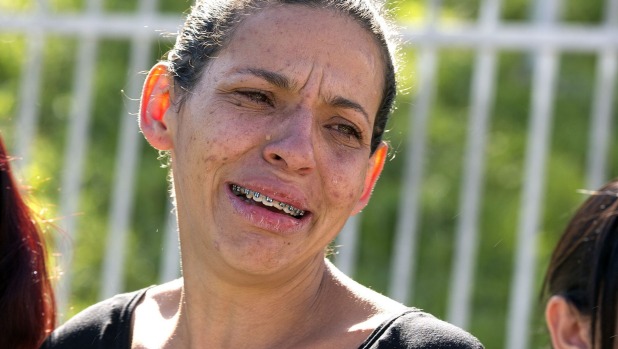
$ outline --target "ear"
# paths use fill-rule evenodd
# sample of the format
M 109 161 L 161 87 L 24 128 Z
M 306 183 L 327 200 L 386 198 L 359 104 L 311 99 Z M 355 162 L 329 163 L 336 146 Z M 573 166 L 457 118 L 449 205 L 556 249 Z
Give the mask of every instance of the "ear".
M 551 335 L 552 345 L 554 349 L 587 349 L 591 348 L 589 329 L 590 321 L 587 317 L 583 315 L 569 302 L 563 296 L 552 296 L 549 300 L 546 306 L 545 313 L 546 322 Z
M 170 132 L 165 121 L 165 116 L 169 110 L 172 88 L 172 79 L 169 75 L 168 65 L 162 63 L 158 63 L 150 70 L 143 87 L 140 105 L 140 115 L 139 122 L 141 130 L 148 142 L 155 148 L 159 150 L 167 150 L 171 149 L 173 144 Z
M 358 202 L 352 212 L 352 215 L 359 213 L 368 203 L 375 185 L 383 169 L 388 151 L 388 146 L 385 142 L 381 142 L 370 158 L 365 179 L 363 190 Z

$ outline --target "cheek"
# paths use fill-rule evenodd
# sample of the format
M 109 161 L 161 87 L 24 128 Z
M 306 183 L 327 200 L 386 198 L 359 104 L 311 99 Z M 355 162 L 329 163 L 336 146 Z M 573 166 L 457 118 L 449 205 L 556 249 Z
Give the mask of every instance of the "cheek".
M 362 192 L 362 188 L 358 185 L 353 185 L 346 189 L 333 192 L 333 198 L 348 203 L 352 202 L 354 205 L 359 198 Z
M 327 178 L 324 183 L 326 191 L 329 193 L 329 197 L 333 200 L 333 205 L 340 207 L 350 207 L 356 204 L 362 193 L 364 181 L 365 170 L 365 166 L 359 166 L 358 161 L 351 161 L 349 157 L 346 161 L 342 159 L 338 159 L 339 161 L 333 163 L 338 165 L 330 165 L 328 173 L 323 178 Z
M 189 166 L 194 167 L 201 172 L 206 172 L 212 170 L 222 163 L 230 162 L 247 147 L 248 139 L 248 131 L 242 131 L 230 124 L 205 122 L 204 124 L 198 126 L 194 125 L 187 125 L 185 134 L 181 135 L 177 153 L 181 158 L 184 166 Z

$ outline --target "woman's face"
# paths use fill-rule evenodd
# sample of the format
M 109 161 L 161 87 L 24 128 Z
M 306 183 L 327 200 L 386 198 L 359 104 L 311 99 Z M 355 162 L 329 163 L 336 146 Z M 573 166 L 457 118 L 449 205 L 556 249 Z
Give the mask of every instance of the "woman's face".
M 338 233 L 348 217 L 364 206 L 359 200 L 364 190 L 370 190 L 365 180 L 374 164 L 370 155 L 372 128 L 381 97 L 384 71 L 379 49 L 372 36 L 351 19 L 328 11 L 300 6 L 285 5 L 266 9 L 247 18 L 236 30 L 228 45 L 205 69 L 200 80 L 177 115 L 171 107 L 165 117 L 173 144 L 171 152 L 183 255 L 183 268 L 203 268 L 205 263 L 216 270 L 263 275 L 287 268 L 300 267 L 310 260 L 321 258 L 323 249 Z

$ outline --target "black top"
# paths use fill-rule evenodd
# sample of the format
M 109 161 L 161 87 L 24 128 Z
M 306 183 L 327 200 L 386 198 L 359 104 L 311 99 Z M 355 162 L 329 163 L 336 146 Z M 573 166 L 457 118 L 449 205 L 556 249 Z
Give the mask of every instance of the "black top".
M 78 314 L 53 332 L 42 345 L 41 349 L 87 348 L 124 349 L 131 349 L 132 315 L 137 305 L 143 297 L 147 289 L 143 289 L 130 293 L 122 294 L 101 302 L 90 307 Z M 411 308 L 386 321 L 376 328 L 359 349 L 438 349 L 442 348 L 457 349 L 483 349 L 482 345 L 476 338 L 464 331 L 417 309 Z

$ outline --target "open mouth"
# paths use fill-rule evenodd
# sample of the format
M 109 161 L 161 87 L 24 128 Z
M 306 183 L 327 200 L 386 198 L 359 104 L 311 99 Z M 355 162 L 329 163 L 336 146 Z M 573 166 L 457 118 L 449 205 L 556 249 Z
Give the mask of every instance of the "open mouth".
M 305 214 L 305 211 L 296 208 L 289 204 L 275 200 L 256 191 L 251 190 L 235 184 L 231 184 L 231 190 L 236 196 L 245 198 L 245 201 L 250 202 L 256 203 L 271 211 L 279 213 L 284 213 L 292 217 L 299 219 Z

